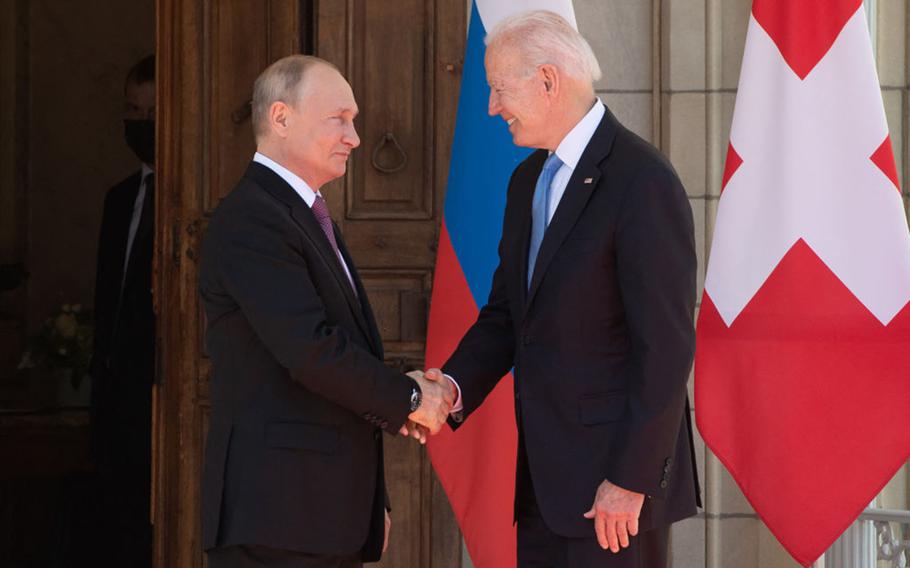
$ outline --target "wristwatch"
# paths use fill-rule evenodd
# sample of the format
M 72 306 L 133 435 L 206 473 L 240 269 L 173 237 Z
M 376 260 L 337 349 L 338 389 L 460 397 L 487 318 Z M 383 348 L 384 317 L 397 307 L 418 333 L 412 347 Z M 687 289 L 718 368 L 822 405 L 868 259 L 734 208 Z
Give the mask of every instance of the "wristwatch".
M 422 393 L 418 385 L 414 385 L 412 389 L 410 397 L 410 412 L 414 412 L 420 407 L 422 400 Z

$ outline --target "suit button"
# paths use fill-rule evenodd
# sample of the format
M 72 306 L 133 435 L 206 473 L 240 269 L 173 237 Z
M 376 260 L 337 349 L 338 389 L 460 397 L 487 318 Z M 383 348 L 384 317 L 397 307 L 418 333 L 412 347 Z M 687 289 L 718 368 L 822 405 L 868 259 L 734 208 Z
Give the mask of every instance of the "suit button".
M 665 474 L 669 472 L 671 468 L 669 465 L 666 465 L 663 469 L 663 470 Z
M 673 461 L 673 459 L 669 457 L 667 459 L 666 457 L 665 464 L 668 466 L 672 465 Z
M 660 488 L 665 489 L 668 485 L 668 483 L 666 479 L 663 479 L 660 483 Z

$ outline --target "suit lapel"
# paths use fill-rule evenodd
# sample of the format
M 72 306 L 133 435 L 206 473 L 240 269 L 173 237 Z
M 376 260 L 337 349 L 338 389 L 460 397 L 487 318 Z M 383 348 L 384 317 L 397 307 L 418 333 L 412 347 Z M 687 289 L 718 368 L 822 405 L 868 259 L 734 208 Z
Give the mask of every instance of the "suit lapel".
M 126 245 L 129 240 L 130 228 L 133 218 L 133 210 L 136 206 L 136 198 L 139 194 L 139 187 L 142 182 L 142 173 L 139 172 L 129 178 L 130 189 L 122 205 L 123 215 L 118 221 L 117 256 L 117 272 L 120 276 L 121 285 L 120 290 L 121 296 L 130 284 L 136 271 L 135 252 L 140 249 L 138 245 L 142 240 L 142 221 L 141 217 L 133 239 L 133 245 L 129 255 L 132 262 L 128 262 L 126 256 Z M 147 213 L 143 209 L 142 216 Z
M 110 253 L 113 259 L 113 266 L 116 270 L 118 286 L 117 291 L 120 292 L 125 284 L 128 275 L 125 271 L 130 267 L 125 265 L 126 257 L 126 251 L 129 235 L 129 229 L 133 213 L 134 204 L 138 193 L 141 177 L 138 173 L 131 177 L 128 182 L 132 188 L 125 194 L 114 210 L 116 217 L 112 222 L 116 225 L 113 234 L 117 236 L 113 240 Z
M 304 233 L 332 273 L 338 285 L 342 290 L 349 307 L 362 332 L 366 337 L 371 338 L 359 301 L 354 295 L 351 285 L 335 253 L 310 208 L 306 203 L 283 178 L 269 168 L 253 161 L 247 171 L 246 175 L 290 208 L 292 217 Z M 341 241 L 336 230 L 336 240 L 341 247 Z M 352 264 L 346 260 L 350 269 Z
M 357 290 L 358 304 L 360 309 L 357 313 L 360 317 L 359 323 L 365 327 L 366 334 L 374 350 L 378 357 L 382 358 L 383 354 L 382 340 L 374 316 L 361 280 L 348 250 L 340 232 L 335 226 L 335 234 L 338 245 L 345 262 L 350 270 L 352 279 Z
M 126 258 L 126 251 L 124 247 L 123 257 L 126 262 L 123 288 L 124 292 L 131 286 L 141 269 L 148 270 L 147 266 L 143 267 L 142 265 L 152 261 L 149 257 L 154 241 L 154 227 L 155 213 L 154 190 L 147 187 L 140 215 L 140 219 L 134 237 L 128 260 Z M 132 196 L 129 219 L 131 220 L 136 197 L 139 191 L 139 184 Z M 129 229 L 127 226 L 127 239 Z
M 598 187 L 601 175 L 600 164 L 609 154 L 618 124 L 607 108 L 604 116 L 583 153 L 566 187 L 565 192 L 545 233 L 538 255 L 525 306 L 530 306 L 551 262 L 583 212 L 592 194 Z

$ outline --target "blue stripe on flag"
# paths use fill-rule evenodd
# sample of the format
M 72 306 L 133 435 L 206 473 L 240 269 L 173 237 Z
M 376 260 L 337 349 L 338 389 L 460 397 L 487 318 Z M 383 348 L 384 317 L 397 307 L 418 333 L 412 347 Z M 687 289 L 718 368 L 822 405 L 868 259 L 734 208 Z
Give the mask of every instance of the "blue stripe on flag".
M 499 117 L 491 117 L 487 114 L 489 94 L 484 65 L 485 46 L 483 40 L 486 33 L 475 3 L 473 3 L 454 136 L 444 215 L 456 255 L 464 273 L 472 295 L 478 306 L 484 305 L 488 297 L 493 273 L 498 263 L 497 245 L 500 239 L 508 182 L 514 168 L 531 153 L 531 149 L 515 147 L 505 122 Z

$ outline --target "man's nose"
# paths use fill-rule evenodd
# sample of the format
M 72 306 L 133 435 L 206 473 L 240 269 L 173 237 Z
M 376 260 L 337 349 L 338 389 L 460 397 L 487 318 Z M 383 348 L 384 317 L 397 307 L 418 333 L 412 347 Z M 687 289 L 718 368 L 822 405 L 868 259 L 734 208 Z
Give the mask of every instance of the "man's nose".
M 345 135 L 344 140 L 345 143 L 351 146 L 351 148 L 355 148 L 359 146 L 361 142 L 359 137 L 352 122 L 349 128 Z
M 491 90 L 489 99 L 488 108 L 488 115 L 493 116 L 499 114 L 501 109 L 499 99 L 495 91 Z

